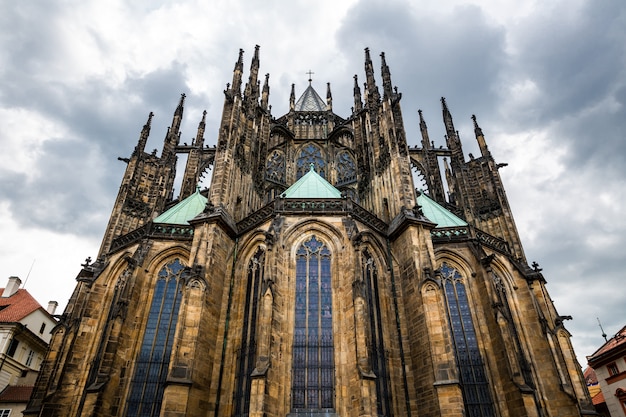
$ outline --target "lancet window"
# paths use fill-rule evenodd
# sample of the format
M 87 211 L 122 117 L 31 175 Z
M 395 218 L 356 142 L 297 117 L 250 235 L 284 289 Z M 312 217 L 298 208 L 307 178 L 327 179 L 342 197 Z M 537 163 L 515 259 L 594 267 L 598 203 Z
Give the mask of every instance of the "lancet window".
M 292 409 L 296 412 L 305 410 L 323 412 L 333 408 L 334 396 L 334 371 L 332 322 L 333 312 L 331 298 L 331 252 L 323 242 L 313 236 L 300 246 L 296 254 L 296 292 L 293 354 Z
M 155 288 L 151 303 L 146 326 L 133 377 L 131 381 L 126 416 L 131 417 L 150 417 L 159 415 L 167 374 L 182 295 L 184 267 L 179 259 L 175 259 L 163 267 L 157 275 Z
M 391 411 L 390 403 L 391 399 L 391 393 L 389 387 L 387 363 L 383 338 L 383 330 L 381 312 L 378 273 L 378 269 L 373 258 L 366 250 L 363 255 L 363 280 L 365 284 L 369 315 L 369 324 L 370 342 L 368 348 L 373 372 L 376 376 L 377 412 L 379 416 L 391 416 Z
M 345 151 L 343 151 L 338 154 L 337 159 L 337 185 L 339 186 L 356 182 L 357 178 L 357 173 L 355 161 L 349 153 Z
M 315 171 L 324 178 L 326 178 L 326 162 L 322 155 L 320 148 L 311 144 L 303 146 L 298 157 L 296 171 L 297 179 L 299 179 L 309 171 L 312 163 Z
M 255 367 L 256 349 L 257 318 L 259 301 L 261 296 L 260 292 L 262 287 L 264 259 L 264 251 L 260 248 L 249 262 L 246 274 L 246 279 L 245 288 L 246 288 L 241 335 L 241 343 L 240 347 L 237 351 L 237 361 L 235 389 L 234 396 L 234 417 L 248 416 L 250 403 L 251 379 L 251 375 Z
M 466 290 L 462 275 L 455 269 L 450 267 L 447 263 L 443 263 L 440 269 L 442 276 L 442 281 L 457 363 L 459 370 L 466 412 L 469 417 L 490 417 L 495 416 L 488 381 L 479 347 Z

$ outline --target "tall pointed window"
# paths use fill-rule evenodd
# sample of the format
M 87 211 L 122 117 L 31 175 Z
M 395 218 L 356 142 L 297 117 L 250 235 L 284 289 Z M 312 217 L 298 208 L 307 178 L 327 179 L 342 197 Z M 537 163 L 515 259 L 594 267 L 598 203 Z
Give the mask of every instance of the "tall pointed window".
M 178 258 L 164 266 L 158 274 L 145 331 L 130 388 L 130 392 L 127 405 L 126 417 L 150 417 L 159 415 L 167 374 L 182 294 L 184 266 Z
M 459 370 L 466 412 L 468 417 L 490 417 L 495 416 L 488 382 L 483 361 L 480 352 L 463 278 L 459 272 L 445 263 L 443 263 L 440 269 L 442 276 L 444 291 L 455 351 L 455 355 Z
M 296 285 L 295 326 L 293 348 L 292 408 L 295 413 L 302 410 L 323 412 L 333 408 L 334 396 L 334 374 L 331 287 L 331 253 L 324 243 L 314 236 L 299 247 L 296 256 Z
M 239 417 L 248 416 L 250 403 L 251 375 L 255 367 L 257 319 L 258 307 L 263 276 L 264 253 L 260 248 L 249 262 L 247 273 L 247 279 L 245 285 L 246 290 L 241 335 L 241 345 L 237 353 L 237 358 L 236 379 L 234 397 L 234 416 Z
M 313 164 L 314 169 L 321 177 L 326 178 L 326 162 L 322 155 L 320 148 L 311 144 L 309 144 L 304 146 L 301 150 L 297 160 L 297 167 L 296 174 L 298 179 L 309 172 L 311 164 Z
M 369 330 L 370 336 L 369 351 L 369 355 L 371 359 L 372 370 L 376 377 L 377 411 L 379 416 L 391 416 L 391 411 L 390 404 L 391 398 L 391 394 L 388 383 L 388 372 L 384 345 L 383 340 L 383 330 L 380 303 L 379 285 L 378 278 L 378 271 L 373 259 L 366 250 L 363 255 L 363 277 L 365 283 L 370 322 Z

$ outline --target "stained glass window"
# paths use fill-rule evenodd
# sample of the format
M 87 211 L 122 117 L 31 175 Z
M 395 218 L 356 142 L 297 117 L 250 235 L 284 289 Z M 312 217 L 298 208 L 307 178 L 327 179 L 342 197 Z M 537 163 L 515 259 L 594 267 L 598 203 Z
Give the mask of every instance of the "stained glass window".
M 351 183 L 356 182 L 357 178 L 357 174 L 356 165 L 351 155 L 348 152 L 344 151 L 338 154 L 337 159 L 337 185 L 343 185 Z
M 462 275 L 455 269 L 443 262 L 440 269 L 443 281 L 444 292 L 455 351 L 455 355 L 459 370 L 466 412 L 468 417 L 490 417 L 495 416 L 488 382 L 483 361 L 480 352 L 471 313 L 468 299 Z
M 276 150 L 268 157 L 266 165 L 266 179 L 283 184 L 286 182 L 285 174 L 286 170 L 285 158 L 283 153 Z
M 136 364 L 134 375 L 131 382 L 126 417 L 150 417 L 159 415 L 173 343 L 182 293 L 182 282 L 181 277 L 184 271 L 184 267 L 178 258 L 163 267 L 158 274 L 145 331 Z
M 297 167 L 296 171 L 297 179 L 301 178 L 305 174 L 309 172 L 311 164 L 313 164 L 314 169 L 321 177 L 326 178 L 326 161 L 322 156 L 320 148 L 311 144 L 307 144 L 301 150 L 297 162 Z
M 295 322 L 293 350 L 292 406 L 294 410 L 327 410 L 333 408 L 334 392 L 334 371 L 333 348 L 331 286 L 331 253 L 324 243 L 314 236 L 299 247 L 296 256 L 296 285 Z
M 370 322 L 369 325 L 370 329 L 369 355 L 371 359 L 372 370 L 376 376 L 377 411 L 379 416 L 391 416 L 391 411 L 390 405 L 391 399 L 391 394 L 388 383 L 388 375 L 387 364 L 383 339 L 382 323 L 378 277 L 378 270 L 374 261 L 370 254 L 366 251 L 363 255 L 363 277 L 365 283 Z
M 241 334 L 241 345 L 237 352 L 236 384 L 234 395 L 234 417 L 248 416 L 250 403 L 251 375 L 255 367 L 256 347 L 256 336 L 258 305 L 259 304 L 261 284 L 263 277 L 263 269 L 264 253 L 260 248 L 250 261 L 248 267 L 245 286 L 246 290 L 244 307 L 243 324 Z

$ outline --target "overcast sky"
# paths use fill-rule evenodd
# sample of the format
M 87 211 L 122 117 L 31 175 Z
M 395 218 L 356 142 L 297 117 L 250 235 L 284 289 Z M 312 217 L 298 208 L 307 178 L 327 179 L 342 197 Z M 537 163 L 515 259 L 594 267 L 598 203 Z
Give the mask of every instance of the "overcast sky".
M 566 324 L 581 363 L 603 343 L 597 317 L 610 337 L 625 325 L 626 201 L 626 3 L 622 0 L 525 0 L 445 1 L 441 0 L 187 1 L 62 0 L 58 1 L 3 1 L 0 17 L 0 283 L 13 274 L 26 280 L 26 288 L 45 306 L 48 300 L 57 300 L 62 310 L 70 297 L 80 265 L 88 255 L 95 258 L 125 167 L 116 157 L 129 157 L 150 111 L 155 113 L 148 149 L 160 148 L 181 92 L 187 94 L 182 140 L 191 142 L 204 109 L 208 110 L 206 143 L 215 145 L 225 86 L 230 81 L 239 48 L 244 49 L 246 77 L 255 44 L 260 45 L 261 74 L 270 73 L 272 115 L 278 117 L 287 111 L 291 83 L 295 83 L 297 96 L 307 87 L 308 70 L 313 71 L 313 85 L 324 98 L 327 81 L 331 83 L 334 112 L 346 118 L 350 113 L 354 73 L 364 82 L 364 47 L 371 49 L 379 84 L 380 52 L 385 52 L 394 83 L 403 94 L 402 108 L 410 146 L 419 144 L 417 109 L 422 109 L 434 144 L 445 145 L 439 98 L 445 96 L 466 151 L 477 153 L 470 118 L 475 113 L 497 162 L 509 163 L 501 172 L 528 260 L 540 263 L 559 314 L 574 316 Z

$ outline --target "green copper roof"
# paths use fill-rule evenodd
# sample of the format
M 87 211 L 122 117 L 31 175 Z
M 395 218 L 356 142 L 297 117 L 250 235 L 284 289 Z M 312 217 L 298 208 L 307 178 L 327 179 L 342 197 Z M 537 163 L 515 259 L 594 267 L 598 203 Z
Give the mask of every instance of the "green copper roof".
M 326 111 L 326 104 L 313 88 L 310 84 L 298 100 L 295 105 L 295 111 Z
M 183 200 L 160 215 L 153 220 L 154 223 L 161 223 L 185 225 L 189 224 L 188 221 L 192 219 L 202 212 L 204 209 L 208 200 L 207 198 L 200 194 L 199 189 L 197 189 L 195 193 Z
M 341 192 L 333 186 L 318 174 L 315 171 L 312 163 L 311 166 L 310 171 L 303 176 L 280 195 L 284 198 L 341 198 Z
M 422 192 L 417 199 L 418 204 L 420 205 L 425 216 L 431 221 L 437 224 L 437 228 L 466 226 L 469 224 L 428 197 Z

